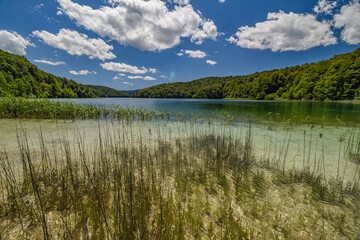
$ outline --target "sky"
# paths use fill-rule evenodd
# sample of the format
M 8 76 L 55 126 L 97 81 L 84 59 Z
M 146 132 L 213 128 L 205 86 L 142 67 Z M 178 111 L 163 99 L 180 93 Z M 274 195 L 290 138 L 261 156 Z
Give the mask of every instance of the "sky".
M 320 0 L 259 0 L 253 1 L 235 0 L 32 0 L 0 0 L 0 49 L 16 54 L 23 55 L 40 69 L 58 76 L 74 80 L 83 84 L 102 85 L 121 90 L 134 90 L 164 83 L 183 82 L 211 76 L 228 76 L 245 75 L 260 71 L 283 68 L 328 59 L 335 55 L 350 52 L 359 47 L 360 41 L 360 0 L 340 0 L 336 1 Z

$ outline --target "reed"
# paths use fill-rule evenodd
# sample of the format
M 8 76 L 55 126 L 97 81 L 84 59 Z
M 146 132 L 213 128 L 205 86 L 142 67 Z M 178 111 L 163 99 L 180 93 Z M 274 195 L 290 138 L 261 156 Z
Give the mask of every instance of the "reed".
M 140 107 L 135 107 L 107 106 L 87 104 L 80 104 L 69 101 L 63 101 L 47 99 L 8 98 L 0 98 L 0 118 L 9 118 L 32 119 L 98 119 L 102 118 L 125 119 L 128 121 L 141 120 L 165 119 L 169 117 L 169 113 L 160 113 Z
M 251 124 L 244 130 L 230 128 L 230 117 L 226 117 L 223 123 L 206 124 L 181 120 L 172 122 L 164 121 L 153 122 L 129 121 L 126 117 L 119 120 L 99 120 L 96 138 L 89 141 L 79 128 L 73 140 L 65 129 L 60 131 L 59 136 L 53 140 L 46 139 L 40 130 L 38 136 L 39 148 L 33 148 L 25 126 L 19 125 L 18 134 L 18 143 L 20 166 L 13 165 L 6 149 L 0 154 L 0 236 L 6 239 L 26 238 L 63 239 L 273 239 L 277 238 L 298 239 L 308 237 L 314 239 L 347 239 L 355 238 L 360 223 L 359 212 L 360 193 L 358 181 L 343 183 L 341 178 L 326 179 L 321 172 L 309 169 L 307 159 L 303 169 L 285 168 L 285 161 L 291 136 L 287 136 L 274 160 L 258 160 L 254 156 L 253 128 Z

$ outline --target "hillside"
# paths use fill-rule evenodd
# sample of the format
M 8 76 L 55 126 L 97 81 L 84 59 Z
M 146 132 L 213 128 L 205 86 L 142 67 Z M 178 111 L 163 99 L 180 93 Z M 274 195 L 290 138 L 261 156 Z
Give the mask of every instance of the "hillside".
M 136 90 L 121 90 L 121 91 L 131 97 L 138 91 L 140 90 L 138 89 L 134 89 Z
M 347 100 L 360 99 L 360 48 L 350 53 L 338 55 L 336 55 L 331 59 L 309 64 L 251 74 L 246 76 L 226 77 L 213 77 L 205 78 L 189 82 L 180 82 L 167 84 L 163 84 L 140 90 L 135 93 L 134 97 L 173 98 L 234 98 L 259 99 L 292 99 L 315 100 Z
M 80 97 L 78 98 L 97 97 L 96 93 L 91 89 L 72 80 L 55 76 L 38 69 L 36 66 L 32 64 L 24 57 L 16 55 L 0 50 L 0 97 L 12 96 L 19 97 L 30 97 L 53 98 L 73 98 Z
M 111 88 L 103 86 L 95 85 L 84 85 L 90 89 L 93 89 L 96 95 L 100 97 L 130 97 L 130 96 L 122 91 L 121 91 Z

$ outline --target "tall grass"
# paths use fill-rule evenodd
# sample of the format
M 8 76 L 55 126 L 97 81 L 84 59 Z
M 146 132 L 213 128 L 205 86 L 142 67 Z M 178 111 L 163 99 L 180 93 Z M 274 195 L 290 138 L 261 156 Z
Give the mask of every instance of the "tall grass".
M 360 222 L 359 208 L 360 198 L 358 180 L 344 184 L 339 179 L 327 180 L 320 174 L 307 168 L 287 170 L 284 166 L 290 136 L 284 141 L 276 161 L 257 160 L 254 156 L 253 130 L 250 126 L 244 131 L 229 129 L 229 123 L 204 125 L 192 122 L 160 122 L 141 125 L 137 122 L 129 122 L 125 119 L 118 121 L 99 122 L 97 138 L 88 141 L 79 129 L 74 140 L 63 130 L 56 143 L 45 139 L 41 131 L 37 138 L 41 149 L 32 149 L 29 137 L 24 126 L 18 129 L 18 143 L 20 154 L 21 166 L 13 165 L 5 149 L 0 156 L 0 236 L 5 238 L 84 239 L 273 239 L 277 238 L 294 239 L 308 238 L 315 239 L 355 239 Z
M 123 107 L 114 105 L 110 106 L 95 105 L 89 104 L 80 104 L 69 101 L 61 101 L 45 99 L 8 98 L 0 98 L 0 118 L 6 118 L 47 119 L 94 119 L 105 118 L 133 120 L 142 120 L 165 119 L 169 117 L 167 113 L 160 113 L 140 107 Z

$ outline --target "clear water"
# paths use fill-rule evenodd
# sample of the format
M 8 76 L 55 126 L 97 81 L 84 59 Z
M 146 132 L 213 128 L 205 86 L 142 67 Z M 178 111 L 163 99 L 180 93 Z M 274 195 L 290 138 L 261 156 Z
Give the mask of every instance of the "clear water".
M 127 125 L 115 124 L 115 130 L 120 129 L 136 140 L 140 137 L 149 141 L 154 141 L 154 137 L 160 137 L 169 140 L 188 136 L 195 125 L 197 130 L 204 134 L 215 133 L 222 133 L 223 129 L 241 139 L 251 124 L 255 157 L 277 161 L 283 157 L 286 147 L 286 168 L 294 167 L 301 168 L 306 165 L 315 170 L 318 166 L 319 159 L 324 159 L 325 167 L 325 173 L 326 177 L 339 175 L 350 181 L 354 178 L 357 167 L 353 162 L 349 161 L 348 143 L 352 136 L 358 136 L 358 123 L 360 112 L 360 105 L 347 103 L 291 102 L 293 101 L 259 101 L 225 100 L 170 99 L 99 98 L 101 99 L 70 99 L 78 103 L 86 103 L 106 105 L 134 106 L 172 113 L 182 112 L 188 115 L 195 114 L 202 114 L 213 117 L 218 115 L 225 111 L 234 116 L 234 121 L 229 127 L 214 122 L 210 130 L 207 122 L 202 122 L 197 124 L 178 121 L 170 122 L 137 122 Z M 21 123 L 29 135 L 31 145 L 35 148 L 39 148 L 38 136 L 41 131 L 49 144 L 56 138 L 63 137 L 66 132 L 74 147 L 76 144 L 76 132 L 80 132 L 87 141 L 95 146 L 98 138 L 99 125 L 104 129 L 109 125 L 103 120 L 78 120 L 74 122 L 69 121 L 33 120 L 22 120 Z M 0 146 L 6 149 L 11 155 L 16 157 L 18 152 L 17 133 L 20 125 L 18 121 L 10 119 L 0 119 Z M 163 132 L 157 135 L 155 131 Z
M 130 106 L 143 107 L 157 111 L 173 113 L 181 112 L 188 115 L 201 113 L 205 115 L 212 116 L 226 112 L 233 116 L 235 122 L 241 122 L 247 119 L 266 121 L 271 121 L 296 123 L 328 124 L 340 126 L 341 125 L 351 126 L 360 122 L 360 104 L 335 102 L 314 102 L 292 101 L 268 101 L 246 100 L 240 100 L 184 99 L 152 99 L 130 98 L 95 98 L 90 99 L 65 99 L 59 100 L 73 101 L 79 103 L 89 103 L 97 105 L 111 105 Z

